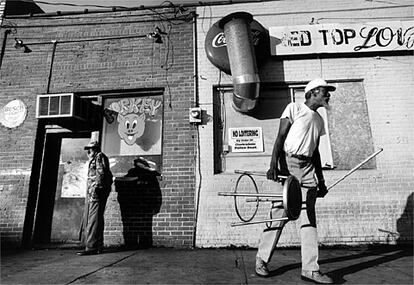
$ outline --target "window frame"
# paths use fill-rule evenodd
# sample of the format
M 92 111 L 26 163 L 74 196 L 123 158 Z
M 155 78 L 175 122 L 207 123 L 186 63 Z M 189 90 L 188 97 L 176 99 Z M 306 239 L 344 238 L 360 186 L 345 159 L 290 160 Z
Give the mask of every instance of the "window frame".
M 226 158 L 234 158 L 232 159 L 251 157 L 265 157 L 270 159 L 274 141 L 270 147 L 270 155 L 265 153 L 269 151 L 242 153 L 233 153 L 229 151 L 228 142 L 228 137 L 225 135 L 230 127 L 226 123 L 226 108 L 232 108 L 232 106 L 228 107 L 222 103 L 224 102 L 223 96 L 232 96 L 233 87 L 230 84 L 225 86 L 215 86 L 213 89 L 213 118 L 214 129 L 213 133 L 214 147 L 214 174 L 226 173 Z M 277 90 L 284 90 L 281 92 L 286 92 L 289 96 L 288 103 L 296 101 L 294 90 L 304 90 L 306 84 L 302 83 L 284 83 L 282 84 L 263 84 L 261 87 L 261 96 L 263 92 L 267 92 L 273 88 L 273 92 L 277 92 Z M 334 169 L 332 153 L 329 138 L 329 129 L 326 115 L 324 119 L 326 130 L 326 136 L 322 136 L 328 138 L 328 151 L 325 156 L 328 157 L 330 164 L 323 165 L 323 169 Z M 275 120 L 281 120 L 278 116 Z

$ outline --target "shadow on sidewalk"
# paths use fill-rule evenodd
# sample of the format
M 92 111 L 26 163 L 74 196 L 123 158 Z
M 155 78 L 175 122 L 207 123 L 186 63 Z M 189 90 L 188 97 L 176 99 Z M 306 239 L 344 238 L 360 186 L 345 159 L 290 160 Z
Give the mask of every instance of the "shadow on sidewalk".
M 335 281 L 335 284 L 342 284 L 346 282 L 344 276 L 369 268 L 373 267 L 405 257 L 409 256 L 413 256 L 413 252 L 412 247 L 398 247 L 390 246 L 392 247 L 380 248 L 369 248 L 360 253 L 344 256 L 319 260 L 319 264 L 328 264 L 352 260 L 356 260 L 353 265 L 327 272 Z M 271 272 L 271 276 L 275 276 L 283 274 L 291 270 L 301 268 L 301 263 L 295 263 L 289 265 L 283 266 Z M 377 258 L 366 261 L 366 259 L 372 257 L 377 257 Z M 358 258 L 363 260 L 358 262 Z
M 413 255 L 412 250 L 408 248 L 388 249 L 384 249 L 368 250 L 360 254 L 337 258 L 325 260 L 321 262 L 322 264 L 355 259 L 362 258 L 377 256 L 380 256 L 371 260 L 359 262 L 352 265 L 329 272 L 330 275 L 335 279 L 337 284 L 342 284 L 346 282 L 345 276 L 365 269 L 370 268 L 386 263 L 397 260 L 401 258 Z

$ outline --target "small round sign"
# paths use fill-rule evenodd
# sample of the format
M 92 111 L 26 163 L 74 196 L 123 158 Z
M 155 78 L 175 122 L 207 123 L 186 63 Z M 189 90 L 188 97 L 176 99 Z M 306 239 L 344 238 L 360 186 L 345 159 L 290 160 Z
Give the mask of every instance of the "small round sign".
M 4 126 L 8 128 L 14 128 L 20 126 L 24 121 L 26 117 L 27 113 L 27 108 L 25 104 L 20 100 L 16 99 L 11 101 L 5 105 L 5 106 L 0 109 L 0 123 Z

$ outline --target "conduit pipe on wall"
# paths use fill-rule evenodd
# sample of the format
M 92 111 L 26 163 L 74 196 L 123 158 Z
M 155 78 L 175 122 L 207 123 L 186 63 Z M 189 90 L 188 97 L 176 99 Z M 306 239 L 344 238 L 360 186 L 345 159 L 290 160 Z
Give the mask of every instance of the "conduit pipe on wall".
M 10 29 L 6 29 L 4 33 L 3 41 L 0 53 L 0 70 L 2 64 L 5 51 L 7 39 L 8 35 L 12 32 L 11 31 Z
M 233 107 L 240 112 L 247 113 L 255 108 L 259 94 L 260 82 L 252 38 L 250 24 L 252 22 L 253 18 L 251 14 L 244 12 L 237 12 L 228 15 L 220 20 L 219 25 L 224 31 L 227 47 L 231 72 L 233 80 L 234 89 L 233 94 Z

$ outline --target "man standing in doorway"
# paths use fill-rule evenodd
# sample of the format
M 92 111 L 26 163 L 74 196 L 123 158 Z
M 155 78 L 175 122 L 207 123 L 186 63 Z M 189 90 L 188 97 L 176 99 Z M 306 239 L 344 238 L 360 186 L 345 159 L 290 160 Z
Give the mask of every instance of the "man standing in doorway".
M 98 142 L 92 141 L 84 148 L 87 152 L 89 159 L 87 181 L 87 190 L 85 206 L 85 210 L 82 223 L 81 232 L 81 239 L 85 245 L 85 250 L 81 252 L 78 252 L 78 255 L 90 255 L 102 253 L 103 248 L 104 218 L 104 213 L 108 196 L 111 190 L 112 180 L 113 176 L 110 170 L 109 161 L 106 155 L 102 153 Z
M 318 257 L 318 241 L 316 224 L 315 205 L 317 197 L 323 197 L 327 194 L 327 190 L 322 171 L 320 156 L 318 149 L 320 137 L 325 134 L 324 121 L 317 111 L 319 107 L 329 107 L 330 91 L 336 91 L 335 87 L 327 84 L 325 80 L 318 78 L 309 82 L 305 88 L 305 102 L 301 104 L 297 103 L 290 103 L 283 112 L 280 121 L 279 130 L 272 154 L 270 168 L 267 173 L 267 179 L 277 181 L 279 174 L 287 174 L 294 175 L 301 183 L 302 200 L 306 205 L 306 210 L 302 210 L 300 217 L 301 225 L 300 236 L 301 234 L 302 279 L 318 283 L 330 284 L 334 281 L 328 276 L 319 272 Z M 264 230 L 261 236 L 256 257 L 256 264 L 255 268 L 256 274 L 262 277 L 266 277 L 270 274 L 267 265 L 271 258 L 280 237 L 283 228 L 288 221 L 283 220 L 279 222 L 274 222 L 270 228 Z M 276 206 L 272 211 L 272 216 L 276 218 L 285 216 L 284 209 Z

